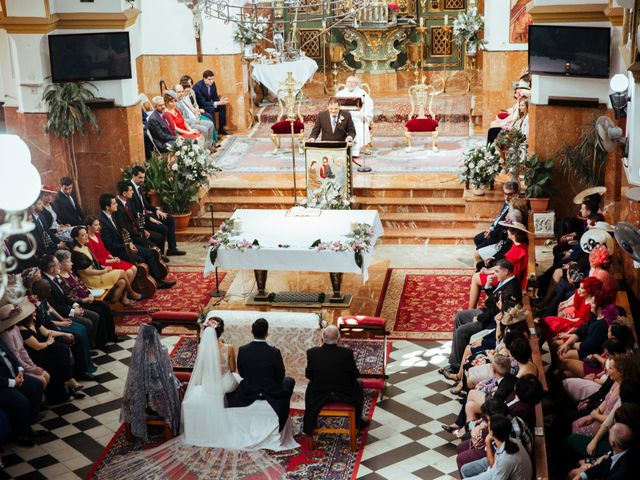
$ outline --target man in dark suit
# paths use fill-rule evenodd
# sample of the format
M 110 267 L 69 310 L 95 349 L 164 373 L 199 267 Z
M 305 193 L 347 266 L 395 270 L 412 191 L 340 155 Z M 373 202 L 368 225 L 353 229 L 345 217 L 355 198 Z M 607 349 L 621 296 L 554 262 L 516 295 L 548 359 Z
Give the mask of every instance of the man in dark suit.
M 147 120 L 147 128 L 158 150 L 162 153 L 168 152 L 168 147 L 176 141 L 177 134 L 176 133 L 175 128 L 165 112 L 165 103 L 164 98 L 160 96 L 157 96 L 152 99 L 154 110 L 149 116 Z
M 296 381 L 290 377 L 285 377 L 285 369 L 281 353 L 278 349 L 265 343 L 268 333 L 268 322 L 263 318 L 259 318 L 252 324 L 252 333 L 254 337 L 254 341 L 239 348 L 237 362 L 238 373 L 243 379 L 236 390 L 227 394 L 227 407 L 244 407 L 250 405 L 257 400 L 266 400 L 279 417 L 279 430 L 283 430 L 289 415 L 290 400 Z
M 572 480 L 624 480 L 636 478 L 638 462 L 632 447 L 634 436 L 633 432 L 628 425 L 621 423 L 614 423 L 609 432 L 609 442 L 612 447 L 612 452 L 610 452 L 604 460 L 585 471 L 575 476 Z M 636 470 L 636 474 L 632 473 Z
M 196 96 L 196 100 L 200 108 L 205 109 L 205 115 L 213 121 L 219 135 L 230 135 L 225 129 L 226 123 L 226 108 L 229 103 L 228 97 L 219 97 L 214 79 L 214 73 L 210 70 L 203 71 L 203 79 L 198 82 L 193 86 L 193 90 Z M 220 122 L 216 125 L 215 112 L 218 112 Z
M 349 112 L 340 110 L 340 104 L 336 97 L 331 97 L 328 101 L 328 105 L 327 110 L 319 112 L 309 138 L 309 141 L 317 141 L 320 134 L 322 141 L 345 141 L 350 144 L 356 136 L 356 130 Z
M 37 255 L 52 254 L 59 248 L 66 248 L 65 243 L 60 240 L 50 228 L 50 224 L 44 214 L 43 216 L 44 209 L 43 204 L 41 199 L 38 199 L 34 205 L 29 209 L 29 213 L 31 214 L 35 228 L 33 232 L 36 242 L 36 251 Z
M 362 418 L 362 412 L 364 399 L 362 385 L 358 380 L 359 372 L 355 362 L 353 351 L 348 348 L 337 346 L 340 336 L 338 328 L 331 324 L 322 331 L 323 343 L 322 347 L 315 347 L 307 350 L 307 364 L 305 375 L 309 380 L 305 396 L 305 411 L 303 423 L 303 432 L 307 435 L 312 436 L 316 425 L 319 412 L 326 403 L 335 402 L 343 402 L 353 405 L 355 408 L 357 427 L 362 430 L 369 425 L 369 420 Z
M 502 259 L 496 262 L 496 276 L 499 282 L 496 287 L 485 287 L 488 295 L 483 309 L 474 309 L 461 311 L 456 314 L 452 347 L 449 359 L 449 367 L 440 369 L 441 373 L 447 376 L 457 374 L 465 347 L 469 344 L 470 337 L 481 331 L 492 327 L 497 314 L 508 310 L 514 306 L 522 304 L 522 289 L 520 283 L 513 274 L 513 266 L 509 261 Z
M 11 423 L 13 434 L 13 441 L 22 446 L 34 446 L 33 433 L 30 426 L 38 421 L 38 412 L 41 404 L 44 387 L 43 382 L 34 377 L 24 374 L 24 370 L 12 352 L 0 338 L 0 409 L 6 412 Z M 17 305 L 5 305 L 0 308 L 0 332 L 12 327 L 34 313 L 36 307 L 26 300 Z
M 171 287 L 175 285 L 176 281 L 165 281 L 160 273 L 159 268 L 153 254 L 150 249 L 143 246 L 138 246 L 132 241 L 126 246 L 122 236 L 122 231 L 126 229 L 122 224 L 122 217 L 118 212 L 118 204 L 116 198 L 110 194 L 102 194 L 99 200 L 101 211 L 98 216 L 101 226 L 101 233 L 102 239 L 107 249 L 114 255 L 122 259 L 130 259 L 129 250 L 135 255 L 134 263 L 145 263 L 149 268 L 149 273 L 157 281 L 157 287 L 162 289 Z
M 187 253 L 177 248 L 175 228 L 175 222 L 173 216 L 162 211 L 152 205 L 146 197 L 145 186 L 145 178 L 146 172 L 144 167 L 140 166 L 133 166 L 132 171 L 131 184 L 133 188 L 133 195 L 131 201 L 136 214 L 140 213 L 144 215 L 145 219 L 145 227 L 148 231 L 160 234 L 163 238 L 161 249 L 164 253 L 164 239 L 168 244 L 168 248 L 166 252 L 167 256 L 181 256 Z
M 137 212 L 132 202 L 133 194 L 133 188 L 130 182 L 122 181 L 117 183 L 117 197 L 118 213 L 121 225 L 129 232 L 133 242 L 137 245 L 150 248 L 155 245 L 160 247 L 162 253 L 164 250 L 164 237 L 158 233 L 148 231 L 145 229 L 140 229 Z M 169 260 L 165 256 L 164 261 Z
M 58 222 L 61 224 L 65 224 L 73 226 L 83 225 L 84 215 L 73 190 L 73 180 L 68 177 L 62 177 L 60 181 L 61 189 L 57 194 L 52 204 L 55 211 L 58 217 Z
M 508 181 L 503 184 L 504 201 L 503 205 L 499 213 L 494 220 L 488 230 L 479 233 L 474 237 L 474 241 L 476 248 L 480 248 L 497 243 L 503 237 L 503 233 L 506 229 L 506 227 L 499 225 L 499 222 L 504 221 L 509 210 L 510 206 L 510 201 L 518 195 L 519 191 L 519 183 L 512 181 Z

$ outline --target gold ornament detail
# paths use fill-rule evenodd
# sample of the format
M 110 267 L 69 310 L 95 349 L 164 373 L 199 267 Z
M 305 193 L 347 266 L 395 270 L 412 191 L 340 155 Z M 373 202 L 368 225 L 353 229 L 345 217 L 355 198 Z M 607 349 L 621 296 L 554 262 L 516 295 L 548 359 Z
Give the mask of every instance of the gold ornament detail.
M 430 33 L 431 40 L 430 45 L 430 57 L 441 57 L 450 56 L 453 54 L 452 35 L 451 29 L 447 29 L 440 26 L 430 26 Z
M 299 33 L 300 45 L 304 45 L 304 50 L 307 56 L 314 58 L 318 58 L 322 57 L 322 54 L 320 38 L 320 29 L 299 29 Z
M 466 0 L 444 0 L 444 10 L 465 10 L 466 8 Z

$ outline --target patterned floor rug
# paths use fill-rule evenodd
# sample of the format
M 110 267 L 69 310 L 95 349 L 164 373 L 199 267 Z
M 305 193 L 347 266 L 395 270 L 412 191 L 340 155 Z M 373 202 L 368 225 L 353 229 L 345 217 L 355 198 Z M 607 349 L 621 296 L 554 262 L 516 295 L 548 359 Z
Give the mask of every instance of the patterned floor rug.
M 357 450 L 351 452 L 348 435 L 322 434 L 314 436 L 314 450 L 309 450 L 304 446 L 298 449 L 282 452 L 269 452 L 270 456 L 287 469 L 287 479 L 304 480 L 315 478 L 321 478 L 325 480 L 341 480 L 354 479 L 362 456 L 367 433 L 366 432 L 358 438 Z M 354 350 L 357 364 L 361 372 L 380 371 L 383 359 L 383 342 L 375 340 L 346 340 L 342 343 Z M 116 433 L 94 465 L 86 479 L 93 479 L 115 456 L 126 454 L 146 447 L 142 441 L 134 439 L 130 443 L 125 440 L 124 428 L 120 428 Z M 184 355 L 186 351 L 194 352 L 196 339 L 183 337 L 172 352 L 172 361 L 177 362 L 183 367 L 194 362 L 194 355 Z M 377 400 L 377 391 L 365 390 L 365 401 L 363 415 L 371 419 Z M 295 432 L 301 431 L 303 414 L 300 410 L 291 412 Z M 322 426 L 330 426 L 342 429 L 345 419 L 320 419 Z M 194 469 L 202 474 L 198 469 L 198 465 L 184 465 L 185 470 Z M 151 438 L 152 442 L 158 440 L 160 431 Z M 237 478 L 247 478 L 243 472 L 238 473 Z M 389 341 L 387 355 L 393 347 Z
M 406 143 L 403 138 L 386 136 L 375 138 L 371 154 L 364 157 L 368 166 L 378 173 L 414 172 L 458 172 L 458 163 L 463 153 L 483 139 L 479 137 L 462 136 L 458 137 L 440 137 L 438 141 L 439 152 L 431 151 L 431 134 L 419 134 L 414 136 L 414 148 L 409 152 L 405 151 Z M 273 145 L 270 139 L 256 136 L 250 137 L 235 135 L 228 139 L 216 156 L 218 164 L 224 171 L 235 172 L 291 172 L 291 155 L 290 142 L 288 138 L 283 139 L 282 147 L 276 155 L 272 155 Z M 297 155 L 296 171 L 303 172 L 305 167 L 304 156 Z
M 203 266 L 172 266 L 169 278 L 177 281 L 176 285 L 169 289 L 158 290 L 152 298 L 139 301 L 133 306 L 124 310 L 124 317 L 116 317 L 116 333 L 120 335 L 135 335 L 141 325 L 147 323 L 151 320 L 150 313 L 159 310 L 192 311 L 197 311 L 203 308 L 210 300 L 208 292 L 215 289 L 215 276 L 203 277 Z M 181 327 L 168 327 L 163 330 L 163 335 L 181 335 L 189 332 Z M 226 272 L 218 272 L 218 279 L 221 284 L 226 275 Z
M 460 310 L 467 309 L 470 283 L 473 270 L 469 269 L 408 269 L 394 268 L 388 270 L 376 314 L 386 319 L 392 338 L 416 340 L 450 340 L 453 328 L 454 316 Z

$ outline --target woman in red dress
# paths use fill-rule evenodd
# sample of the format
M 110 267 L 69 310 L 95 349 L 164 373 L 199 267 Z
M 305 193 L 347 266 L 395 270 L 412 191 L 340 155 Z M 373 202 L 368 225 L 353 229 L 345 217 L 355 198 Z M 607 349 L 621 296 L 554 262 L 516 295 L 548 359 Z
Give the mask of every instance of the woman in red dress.
M 523 291 L 526 287 L 527 279 L 529 233 L 524 225 L 518 222 L 498 222 L 507 228 L 507 237 L 512 243 L 512 247 L 505 253 L 504 258 L 510 262 L 514 268 L 514 275 L 520 281 Z M 486 285 L 490 277 L 489 283 L 495 287 L 498 283 L 497 277 L 494 275 L 495 267 L 488 268 L 484 267 L 478 272 L 473 275 L 470 288 L 469 301 L 469 309 L 476 309 L 482 289 Z
M 585 279 L 581 282 L 579 287 L 572 297 L 565 302 L 561 303 L 558 309 L 559 316 L 547 316 L 541 322 L 541 327 L 543 336 L 547 342 L 560 333 L 572 333 L 589 320 L 592 311 L 594 311 L 603 298 L 603 283 L 597 278 L 592 276 Z
M 204 139 L 201 133 L 190 128 L 186 123 L 180 111 L 176 108 L 177 102 L 177 95 L 172 91 L 166 91 L 164 97 L 166 109 L 165 112 L 167 116 L 172 123 L 177 134 L 184 138 L 196 139 L 204 145 Z
M 125 273 L 130 285 L 136 277 L 137 267 L 131 263 L 114 256 L 109 251 L 104 244 L 100 235 L 101 225 L 98 219 L 89 215 L 86 219 L 88 235 L 89 239 L 88 244 L 89 249 L 99 264 L 103 267 L 112 267 L 112 269 L 123 270 Z M 139 294 L 129 292 L 129 296 L 136 300 L 140 298 Z

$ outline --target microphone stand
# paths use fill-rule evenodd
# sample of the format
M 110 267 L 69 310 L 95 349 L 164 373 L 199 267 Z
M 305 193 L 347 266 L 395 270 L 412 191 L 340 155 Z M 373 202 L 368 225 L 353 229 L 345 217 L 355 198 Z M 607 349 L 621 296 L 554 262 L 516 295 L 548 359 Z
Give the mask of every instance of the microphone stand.
M 215 290 L 208 292 L 208 295 L 213 298 L 218 298 L 226 296 L 226 291 L 219 289 L 218 267 L 215 267 Z M 213 202 L 208 203 L 208 209 L 210 213 L 211 231 L 212 237 L 215 233 L 214 222 L 214 217 L 213 212 L 214 214 Z
M 366 157 L 363 152 L 362 156 L 363 158 L 362 165 L 357 168 L 357 172 L 366 173 L 372 172 L 372 168 L 366 165 Z M 365 94 L 362 97 L 361 116 L 362 114 L 362 128 L 363 126 L 362 135 L 363 139 L 365 135 Z M 365 147 L 363 145 L 361 148 Z

